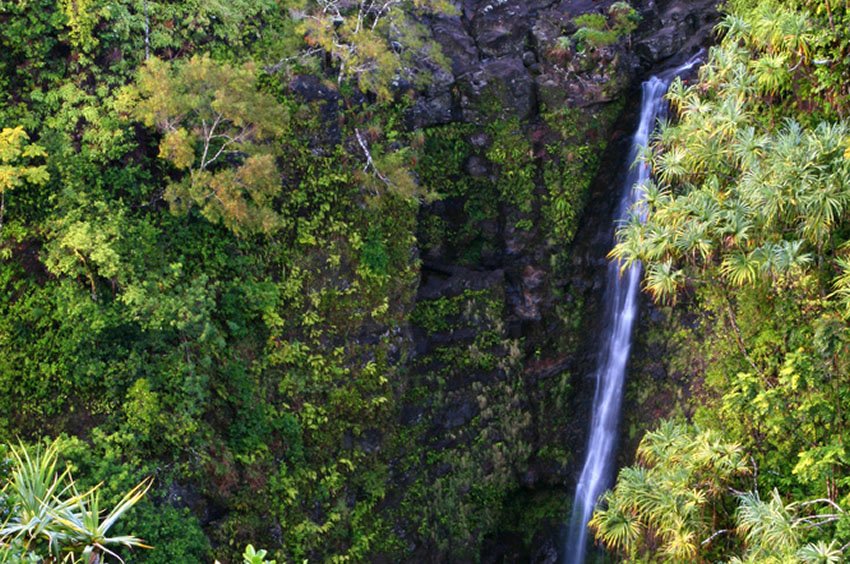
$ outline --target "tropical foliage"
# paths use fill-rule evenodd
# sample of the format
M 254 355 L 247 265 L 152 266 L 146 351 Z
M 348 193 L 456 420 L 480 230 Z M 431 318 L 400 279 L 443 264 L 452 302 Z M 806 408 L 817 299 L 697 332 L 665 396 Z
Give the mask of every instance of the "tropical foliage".
M 620 242 L 612 254 L 626 265 L 641 259 L 648 264 L 647 289 L 660 299 L 670 299 L 690 281 L 718 278 L 733 288 L 765 281 L 787 283 L 815 267 L 830 271 L 826 263 L 841 264 L 841 227 L 850 197 L 847 125 L 829 119 L 833 107 L 827 101 L 841 93 L 829 91 L 820 97 L 822 106 L 799 111 L 811 89 L 826 89 L 813 72 L 823 63 L 817 60 L 812 14 L 761 2 L 755 8 L 729 13 L 719 28 L 726 34 L 722 45 L 712 48 L 697 83 L 688 87 L 678 78 L 667 95 L 679 119 L 662 127 L 655 140 L 652 161 L 654 180 L 643 187 L 643 202 L 620 231 Z
M 29 448 L 20 445 L 9 449 L 0 498 L 4 512 L 5 523 L 0 528 L 0 556 L 4 561 L 94 563 L 111 559 L 121 562 L 121 558 L 115 551 L 120 547 L 133 548 L 150 548 L 134 535 L 114 535 L 109 532 L 120 518 L 140 501 L 151 486 L 151 480 L 144 480 L 124 494 L 111 510 L 103 509 L 99 485 L 80 493 L 69 469 L 60 470 L 58 442 L 45 445 Z
M 615 552 L 631 560 L 649 559 L 677 562 L 714 561 L 735 554 L 731 562 L 841 562 L 845 548 L 835 536 L 843 538 L 850 518 L 842 507 L 826 498 L 786 503 L 775 488 L 763 500 L 758 491 L 758 471 L 739 444 L 727 442 L 717 431 L 703 431 L 688 425 L 665 421 L 656 430 L 646 434 L 637 450 L 638 465 L 621 470 L 615 488 L 605 494 L 590 523 L 598 539 Z
M 850 130 L 846 121 L 846 56 L 850 44 L 840 26 L 849 16 L 846 6 L 825 2 L 758 1 L 730 1 L 718 32 L 723 40 L 711 50 L 695 82 L 675 81 L 668 95 L 675 119 L 662 125 L 646 155 L 654 173 L 632 215 L 619 229 L 619 242 L 611 254 L 625 265 L 640 261 L 646 266 L 644 288 L 660 302 L 676 303 L 702 315 L 700 324 L 687 330 L 706 342 L 698 351 L 706 367 L 692 383 L 696 393 L 689 405 L 700 431 L 666 424 L 643 440 L 636 467 L 624 470 L 594 520 L 598 540 L 627 555 L 683 561 L 843 561 L 847 545 L 848 457 L 842 438 L 847 431 L 848 371 L 848 221 L 850 214 Z M 736 477 L 715 469 L 699 479 L 701 458 L 688 453 L 708 437 L 743 456 L 743 473 Z M 646 483 L 682 500 L 659 514 L 655 500 L 641 498 Z M 645 455 L 674 430 L 686 439 L 668 439 L 678 454 L 659 459 Z
M 327 52 L 339 67 L 339 81 L 349 78 L 355 79 L 362 90 L 375 92 L 382 99 L 391 99 L 404 82 L 410 87 L 423 86 L 431 76 L 428 67 L 412 64 L 418 58 L 428 60 L 435 69 L 447 64 L 438 46 L 432 39 L 427 28 L 416 20 L 424 15 L 455 12 L 454 4 L 445 0 L 387 0 L 382 2 L 333 0 L 318 2 L 300 0 L 292 3 L 298 15 L 299 29 L 314 52 Z
M 131 116 L 149 126 L 155 126 L 163 135 L 159 145 L 159 156 L 186 174 L 166 187 L 164 197 L 174 210 L 186 210 L 194 205 L 199 206 L 203 215 L 212 221 L 221 222 L 237 233 L 272 232 L 278 228 L 280 219 L 270 204 L 281 189 L 281 174 L 275 162 L 276 155 L 265 141 L 283 136 L 287 128 L 288 114 L 274 97 L 257 90 L 255 68 L 248 62 L 241 68 L 213 61 L 209 56 L 196 56 L 170 65 L 156 58 L 148 60 L 139 72 L 135 87 L 128 87 L 122 94 L 121 104 Z
M 577 51 L 582 52 L 588 50 L 612 45 L 620 38 L 628 35 L 636 30 L 641 18 L 637 10 L 627 2 L 619 1 L 614 3 L 607 9 L 607 14 L 595 13 L 589 13 L 574 18 L 573 22 L 578 28 L 570 38 L 562 38 L 573 44 Z
M 56 448 L 72 468 L 80 503 L 68 506 L 62 527 L 103 529 L 88 540 L 126 555 L 105 541 L 122 525 L 155 548 L 133 553 L 133 560 L 152 562 L 238 561 L 248 541 L 269 547 L 266 560 L 357 558 L 380 549 L 400 551 L 375 508 L 385 498 L 389 472 L 384 453 L 358 447 L 364 435 L 391 425 L 399 343 L 391 338 L 353 345 L 364 333 L 380 335 L 403 324 L 419 272 L 413 246 L 419 198 L 429 190 L 415 181 L 416 136 L 403 128 L 404 104 L 377 103 L 378 98 L 407 92 L 387 86 L 403 74 L 401 61 L 430 48 L 414 25 L 408 38 L 393 31 L 413 17 L 411 3 L 392 3 L 370 13 L 363 34 L 340 28 L 338 37 L 357 45 L 356 60 L 321 55 L 303 14 L 320 15 L 322 2 L 203 2 L 26 0 L 0 3 L 0 414 L 0 442 L 66 435 Z M 124 492 L 152 474 L 158 477 L 149 494 L 109 532 L 95 519 L 99 508 L 121 506 Z M 368 63 L 376 53 L 397 62 L 389 70 Z M 49 542 L 37 535 L 26 545 L 47 555 Z M 291 86 L 296 81 L 312 81 L 310 90 Z M 429 13 L 441 6 L 414 3 Z M 397 50 L 412 53 L 396 61 Z
M 2 229 L 6 205 L 7 192 L 26 183 L 40 185 L 48 182 L 49 174 L 44 165 L 32 165 L 30 159 L 47 156 L 44 149 L 37 145 L 29 143 L 29 137 L 21 125 L 14 128 L 4 128 L 0 133 L 0 177 L 0 229 Z
M 455 89 L 432 32 L 446 22 L 475 28 L 476 23 L 447 0 L 190 0 L 0 0 L 0 444 L 20 441 L 0 455 L 0 560 L 95 562 L 119 557 L 148 562 L 338 562 L 426 560 L 434 554 L 472 561 L 500 527 L 526 537 L 530 526 L 564 509 L 520 486 L 538 467 L 561 480 L 572 455 L 560 439 L 570 403 L 570 373 L 552 377 L 583 341 L 580 290 L 546 312 L 538 294 L 562 291 L 558 276 L 577 279 L 569 247 L 620 103 L 554 108 L 563 93 L 527 91 L 533 122 L 507 116 L 500 104 L 520 94 L 473 71 Z M 847 401 L 850 396 L 850 126 L 845 121 L 850 103 L 850 8 L 832 0 L 731 0 L 712 51 L 695 82 L 678 81 L 669 93 L 675 119 L 663 126 L 646 155 L 656 174 L 613 254 L 626 264 L 641 260 L 647 267 L 646 287 L 657 299 L 686 306 L 699 321 L 679 328 L 697 356 L 687 408 L 692 424 L 665 423 L 649 435 L 592 523 L 600 540 L 625 559 L 831 561 L 846 557 L 850 492 Z M 546 23 L 562 41 L 523 56 L 518 72 L 550 77 L 568 72 L 625 77 L 623 51 L 641 16 L 626 2 L 606 2 L 603 11 Z M 431 77 L 445 89 L 437 105 L 468 120 L 414 131 Z M 608 100 L 622 84 L 584 84 Z M 534 452 L 540 432 L 553 447 Z M 437 278 L 446 293 L 431 296 Z
M 525 431 L 531 423 L 517 361 L 524 352 L 502 322 L 505 295 L 472 292 L 436 323 L 478 332 L 469 343 L 437 352 L 446 369 L 420 368 L 434 381 L 485 370 L 508 374 L 469 391 L 488 408 L 470 424 L 469 437 L 437 457 L 420 456 L 433 434 L 423 425 L 401 425 L 403 408 L 427 400 L 435 415 L 455 401 L 447 394 L 426 394 L 411 374 L 413 308 L 420 279 L 424 207 L 441 197 L 464 210 L 454 225 L 428 230 L 472 259 L 498 250 L 492 227 L 515 206 L 509 225 L 529 232 L 543 204 L 541 159 L 525 122 L 494 118 L 495 95 L 479 102 L 492 143 L 475 143 L 469 123 L 412 132 L 409 118 L 430 77 L 449 78 L 447 61 L 434 41 L 430 23 L 443 12 L 457 17 L 453 3 L 444 1 L 190 0 L 0 0 L 0 443 L 56 438 L 57 499 L 77 498 L 45 534 L 66 536 L 69 550 L 149 562 L 267 562 L 404 560 L 419 546 L 438 546 L 472 558 L 502 519 L 502 507 L 518 484 L 518 465 L 531 460 Z M 568 150 L 545 178 L 558 202 L 547 232 L 574 234 L 582 194 L 597 163 L 592 145 L 574 159 Z M 125 507 L 124 494 L 151 475 L 157 477 L 146 496 L 109 529 L 104 508 Z M 6 548 L 56 558 L 47 536 L 3 537 Z M 473 179 L 464 168 L 473 157 L 488 161 L 492 176 Z M 152 549 L 131 551 L 119 541 L 130 530 Z M 559 178 L 561 169 L 582 173 L 581 184 Z M 447 464 L 457 467 L 449 478 L 431 470 Z M 585 129 L 605 129 L 595 123 L 573 128 L 576 141 Z M 568 455 L 558 450 L 550 457 L 560 464 Z

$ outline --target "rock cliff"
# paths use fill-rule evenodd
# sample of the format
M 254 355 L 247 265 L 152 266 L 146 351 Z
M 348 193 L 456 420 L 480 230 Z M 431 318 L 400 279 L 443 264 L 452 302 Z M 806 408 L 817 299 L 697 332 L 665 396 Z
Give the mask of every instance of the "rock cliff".
M 454 14 L 427 21 L 451 68 L 431 69 L 435 79 L 407 111 L 408 126 L 425 131 L 425 154 L 418 171 L 422 180 L 444 197 L 420 210 L 418 238 L 422 274 L 411 322 L 412 350 L 404 364 L 405 377 L 398 385 L 400 433 L 387 444 L 393 481 L 385 508 L 412 558 L 420 560 L 553 561 L 558 557 L 554 531 L 568 513 L 569 497 L 584 445 L 597 317 L 607 251 L 612 240 L 611 210 L 641 77 L 687 56 L 710 41 L 716 18 L 713 1 L 646 1 L 633 3 L 640 20 L 635 30 L 592 45 L 581 45 L 583 14 L 595 14 L 610 32 L 614 1 L 465 0 Z

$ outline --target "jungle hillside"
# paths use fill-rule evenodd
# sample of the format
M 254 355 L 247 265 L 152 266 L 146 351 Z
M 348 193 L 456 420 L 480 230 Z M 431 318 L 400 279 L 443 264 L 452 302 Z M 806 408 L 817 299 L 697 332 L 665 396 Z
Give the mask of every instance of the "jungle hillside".
M 594 418 L 595 372 L 605 333 L 606 269 L 643 268 L 612 464 L 617 468 L 588 525 L 592 558 L 602 562 L 841 563 L 850 555 L 850 362 L 850 3 L 827 0 L 0 0 L 0 562 L 42 563 L 563 562 L 565 533 Z M 641 83 L 690 61 L 700 62 L 670 82 L 663 115 L 633 164 L 628 151 L 640 111 Z M 637 165 L 651 172 L 625 222 L 615 220 L 618 188 Z

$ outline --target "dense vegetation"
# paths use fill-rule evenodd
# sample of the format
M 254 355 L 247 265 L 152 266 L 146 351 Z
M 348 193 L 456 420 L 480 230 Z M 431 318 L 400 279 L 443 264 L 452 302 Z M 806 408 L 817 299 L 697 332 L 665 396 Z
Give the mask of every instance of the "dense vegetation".
M 383 7 L 363 3 L 357 28 L 336 25 L 334 11 L 310 2 L 205 2 L 25 0 L 0 3 L 0 435 L 5 442 L 63 434 L 56 447 L 82 492 L 103 481 L 98 494 L 106 507 L 141 480 L 154 477 L 154 488 L 115 526 L 132 532 L 156 549 L 133 555 L 154 562 L 212 562 L 211 542 L 222 560 L 235 562 L 247 542 L 280 546 L 280 558 L 299 559 L 315 552 L 361 557 L 383 534 L 384 523 L 372 509 L 382 498 L 388 471 L 382 459 L 344 445 L 371 428 L 380 428 L 391 414 L 391 340 L 357 344 L 362 328 L 398 327 L 417 277 L 412 247 L 418 201 L 425 194 L 411 178 L 416 141 L 400 127 L 406 91 L 388 89 L 410 57 L 441 64 L 439 50 L 423 40 L 420 25 L 403 21 L 413 13 L 446 8 L 438 2 L 387 2 Z M 295 98 L 288 82 L 298 75 L 316 75 L 315 89 L 330 92 L 324 99 Z M 410 36 L 390 45 L 387 28 L 401 25 Z M 197 515 L 201 513 L 216 526 L 203 533 Z M 325 77 L 339 77 L 339 85 L 322 86 Z M 349 16 L 351 2 L 333 8 Z M 396 97 L 393 107 L 379 100 Z
M 323 1 L 0 0 L 0 445 L 0 498 L 0 560 L 96 562 L 116 557 L 145 562 L 398 561 L 434 554 L 475 561 L 488 535 L 507 530 L 529 545 L 538 523 L 567 515 L 561 482 L 555 497 L 517 485 L 544 466 L 562 481 L 573 452 L 536 419 L 567 425 L 571 374 L 557 367 L 580 347 L 583 304 L 577 290 L 544 314 L 524 283 L 541 284 L 544 269 L 566 272 L 584 198 L 622 104 L 626 46 L 642 18 L 624 1 L 563 21 L 545 48 L 559 72 L 594 72 L 587 107 L 546 105 L 557 98 L 541 90 L 532 124 L 503 110 L 507 87 L 495 80 L 475 94 L 453 85 L 452 95 L 472 105 L 467 116 L 418 131 L 409 126 L 410 108 L 451 63 L 433 40 L 427 15 L 457 10 L 448 0 Z M 591 523 L 598 540 L 619 557 L 636 561 L 839 562 L 850 547 L 850 453 L 842 438 L 849 431 L 850 279 L 850 7 L 834 0 L 728 0 L 717 41 L 694 83 L 675 82 L 668 95 L 674 112 L 645 153 L 655 174 L 632 218 L 622 226 L 613 257 L 646 265 L 645 289 L 663 304 L 680 344 L 674 362 L 691 366 L 678 420 L 665 421 L 643 438 L 634 465 L 624 470 Z M 443 274 L 461 280 L 450 293 L 418 296 L 423 261 L 444 259 Z M 535 340 L 504 323 L 509 299 L 526 300 L 528 319 L 548 315 Z M 506 274 L 501 247 L 533 245 L 534 259 Z M 522 54 L 521 72 L 540 72 L 541 51 Z
M 17 445 L 0 453 L 10 472 L 29 455 L 44 467 L 38 505 L 46 526 L 33 533 L 23 490 L 10 485 L 0 492 L 0 558 L 110 560 L 114 553 L 129 561 L 166 562 L 360 561 L 379 555 L 392 561 L 410 557 L 412 537 L 461 558 L 475 559 L 485 536 L 534 505 L 534 519 L 563 515 L 565 498 L 524 501 L 516 483 L 532 456 L 561 469 L 571 454 L 561 447 L 533 454 L 529 393 L 544 397 L 540 409 L 562 413 L 570 374 L 558 377 L 556 398 L 542 384 L 526 391 L 522 373 L 523 341 L 504 327 L 504 288 L 473 289 L 416 303 L 422 254 L 444 252 L 464 268 L 498 252 L 491 225 L 501 221 L 522 235 L 538 228 L 563 269 L 567 256 L 562 244 L 574 236 L 586 191 L 607 141 L 603 134 L 621 109 L 619 101 L 590 109 L 543 108 L 536 129 L 501 110 L 498 83 L 484 93 L 477 124 L 451 123 L 416 132 L 405 122 L 416 97 L 449 63 L 424 23 L 429 13 L 454 14 L 453 4 L 440 0 L 328 1 L 0 0 L 0 444 Z M 433 419 L 456 400 L 445 381 L 483 373 L 473 388 L 477 412 L 467 429 L 455 430 L 443 450 L 423 448 L 438 440 L 424 421 L 400 424 L 404 408 L 426 403 Z M 638 22 L 634 10 L 620 1 L 598 28 L 606 45 L 623 41 Z M 447 344 L 409 364 L 412 331 L 430 335 L 473 332 L 468 342 Z M 65 523 L 111 507 L 122 509 L 95 543 Z M 458 210 L 449 220 L 424 208 L 440 199 Z M 465 168 L 472 158 L 487 163 L 488 177 L 472 177 Z M 565 305 L 563 317 L 575 326 L 575 310 Z M 127 549 L 139 540 L 153 549 Z
M 598 540 L 627 559 L 657 561 L 836 562 L 843 561 L 850 539 L 850 498 L 847 448 L 850 340 L 847 322 L 850 276 L 848 214 L 850 203 L 850 131 L 847 126 L 850 11 L 845 4 L 826 1 L 731 0 L 719 31 L 723 41 L 712 49 L 694 84 L 675 83 L 668 96 L 677 116 L 661 129 L 648 155 L 656 180 L 644 187 L 643 203 L 621 230 L 613 255 L 629 263 L 640 259 L 646 266 L 645 288 L 660 301 L 679 302 L 701 314 L 701 323 L 687 330 L 704 364 L 701 378 L 690 383 L 693 425 L 668 422 L 644 438 L 634 466 L 624 469 L 591 523 Z

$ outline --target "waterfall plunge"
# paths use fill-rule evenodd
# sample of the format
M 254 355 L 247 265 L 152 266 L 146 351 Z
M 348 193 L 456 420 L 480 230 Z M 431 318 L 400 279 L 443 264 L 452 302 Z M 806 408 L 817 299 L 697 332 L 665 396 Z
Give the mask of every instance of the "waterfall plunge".
M 638 290 L 642 267 L 637 263 L 621 273 L 619 264 L 612 262 L 608 266 L 604 312 L 605 321 L 595 377 L 595 390 L 592 408 L 592 418 L 587 453 L 576 490 L 567 541 L 564 550 L 564 561 L 568 564 L 584 564 L 588 541 L 587 525 L 599 497 L 609 486 L 613 476 L 613 463 L 626 366 L 629 357 L 633 324 L 638 312 Z M 665 116 L 667 106 L 664 96 L 672 80 L 678 75 L 690 69 L 700 61 L 701 53 L 683 65 L 659 76 L 654 76 L 642 84 L 642 98 L 639 124 L 632 141 L 628 164 L 635 162 L 641 147 L 646 146 L 658 120 Z M 637 163 L 630 170 L 623 185 L 615 221 L 623 220 L 640 197 L 637 186 L 649 179 L 649 167 L 643 163 Z

